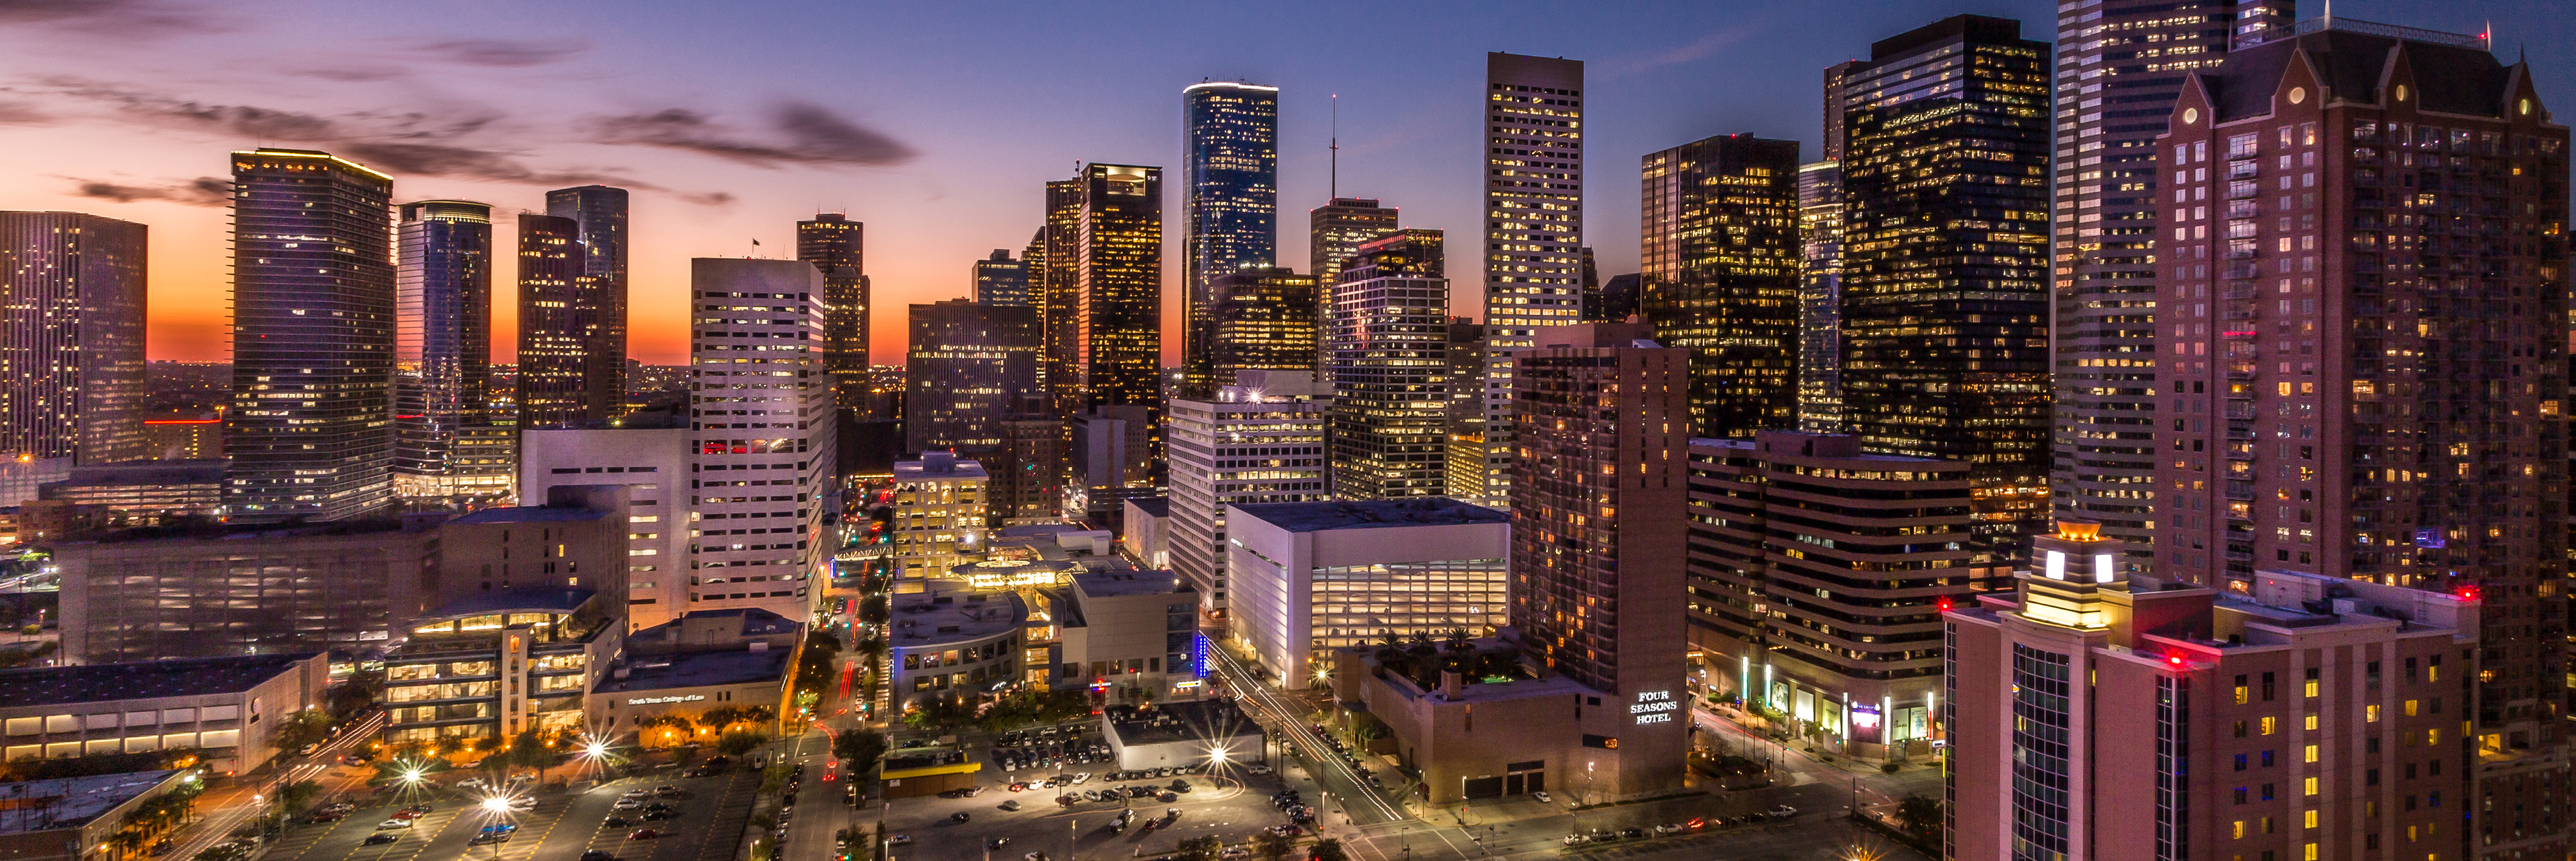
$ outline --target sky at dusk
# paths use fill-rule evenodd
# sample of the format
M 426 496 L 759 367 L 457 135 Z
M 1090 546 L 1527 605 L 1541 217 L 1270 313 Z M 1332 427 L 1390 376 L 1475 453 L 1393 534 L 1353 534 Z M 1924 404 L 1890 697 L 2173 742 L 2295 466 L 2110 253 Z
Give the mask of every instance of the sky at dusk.
M 1869 42 L 1959 12 L 2022 18 L 2027 38 L 2051 39 L 2055 4 L 2038 0 L 1831 2 L 996 3 L 189 2 L 182 0 L 0 0 L 0 209 L 82 211 L 150 225 L 151 357 L 211 361 L 227 354 L 227 151 L 266 145 L 330 150 L 396 176 L 395 200 L 459 198 L 493 203 L 501 214 L 543 208 L 544 189 L 599 181 L 633 189 L 631 354 L 650 364 L 685 363 L 687 259 L 704 256 L 793 256 L 794 222 L 825 210 L 866 222 L 875 361 L 901 363 L 906 305 L 967 295 L 971 262 L 1000 247 L 1020 251 L 1040 223 L 1043 181 L 1071 176 L 1078 160 L 1166 167 L 1166 325 L 1178 325 L 1180 89 L 1206 78 L 1281 86 L 1280 260 L 1304 268 L 1306 211 L 1326 201 L 1330 96 L 1340 94 L 1341 192 L 1402 207 L 1404 225 L 1450 230 L 1453 311 L 1480 315 L 1481 96 L 1487 50 L 1587 60 L 1587 237 L 1606 276 L 1636 270 L 1640 155 L 1710 135 L 1740 132 L 1801 140 L 1816 158 L 1822 67 L 1866 54 Z M 2338 15 L 2463 33 L 2493 26 L 2500 55 L 2527 48 L 2546 96 L 2576 106 L 2576 14 L 2564 0 L 2342 1 Z M 513 266 L 503 253 L 495 276 L 495 360 L 506 361 L 515 336 Z M 506 214 L 495 246 L 516 248 Z

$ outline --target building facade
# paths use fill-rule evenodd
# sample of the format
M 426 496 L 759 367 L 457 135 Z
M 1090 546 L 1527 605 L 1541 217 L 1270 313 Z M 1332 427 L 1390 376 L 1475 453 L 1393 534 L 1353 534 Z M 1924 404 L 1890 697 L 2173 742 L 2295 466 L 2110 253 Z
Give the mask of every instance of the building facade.
M 1169 566 L 1194 586 L 1200 610 L 1217 619 L 1227 616 L 1226 508 L 1241 504 L 1304 502 L 1329 498 L 1329 461 L 1326 438 L 1330 404 L 1307 379 L 1261 389 L 1228 384 L 1211 400 L 1182 399 L 1169 402 Z
M 1942 669 L 1940 609 L 1967 602 L 1977 587 L 1968 574 L 1969 481 L 1967 464 L 1861 452 L 1857 437 L 1767 430 L 1748 440 L 1695 439 L 1691 442 L 1688 552 L 1693 689 L 1711 696 L 1740 698 L 1824 731 L 1848 755 L 1877 759 L 1928 755 Z
M 54 545 L 61 576 L 61 644 L 66 663 L 93 663 L 328 650 L 344 660 L 387 646 L 399 624 L 422 613 L 434 591 L 439 558 L 433 529 L 378 519 L 288 528 L 259 525 L 163 538 L 120 536 Z
M 1686 536 L 1689 351 L 1653 345 L 1643 324 L 1592 323 L 1539 329 L 1530 348 L 1515 353 L 1516 454 L 1512 502 L 1508 635 L 1533 662 L 1588 689 L 1578 721 L 1585 735 L 1616 739 L 1612 746 L 1586 751 L 1595 792 L 1615 798 L 1672 789 L 1681 786 L 1688 713 L 1675 720 L 1675 698 L 1685 699 L 1685 608 L 1670 598 L 1687 594 L 1686 564 L 1674 550 Z
M 1851 66 L 1840 79 L 1844 95 L 1843 363 L 1841 373 L 1844 429 L 1873 451 L 1974 463 L 1978 551 L 1992 574 L 2003 573 L 2019 542 L 2044 522 L 2049 418 L 2047 251 L 2049 156 L 2049 44 L 2021 38 L 2018 21 L 1957 15 L 1873 44 L 1871 60 Z
M 2262 572 L 2249 594 L 2237 595 L 2126 573 L 2117 545 L 2084 521 L 2062 521 L 2059 535 L 2036 537 L 2033 569 L 2016 575 L 2016 588 L 1944 614 L 1949 652 L 1941 717 L 1947 743 L 1943 858 L 2424 858 L 2469 857 L 2476 840 L 2466 827 L 2489 802 L 2473 793 L 2474 754 L 2458 733 L 2479 671 L 2480 606 L 2457 596 L 2291 572 Z
M 1380 199 L 1333 197 L 1327 205 L 1310 210 L 1310 273 L 1320 285 L 1338 284 L 1340 274 L 1361 245 L 1397 230 L 1398 208 L 1380 205 Z M 1330 364 L 1330 332 L 1319 326 L 1313 348 L 1319 368 Z M 1316 303 L 1315 320 L 1327 320 L 1331 314 L 1332 290 L 1321 289 Z
M 280 753 L 268 740 L 287 714 L 321 706 L 330 681 L 328 657 L 318 651 L 123 663 L 107 663 L 0 670 L 0 730 L 8 761 L 193 749 L 217 772 L 249 773 Z
M 142 351 L 147 265 L 145 225 L 68 212 L 0 212 L 0 339 L 0 448 L 18 457 L 67 460 L 84 466 L 154 457 L 142 426 L 145 370 Z
M 1186 274 L 1184 369 L 1189 376 L 1184 392 L 1199 397 L 1231 381 L 1217 374 L 1212 363 L 1217 346 L 1211 314 L 1218 301 L 1217 280 L 1247 268 L 1276 267 L 1278 88 L 1239 82 L 1205 82 L 1185 87 L 1183 95 L 1183 270 Z
M 1446 495 L 1449 411 L 1447 282 L 1441 263 L 1445 241 L 1440 231 L 1415 228 L 1400 231 L 1362 245 L 1335 290 L 1334 308 L 1328 323 L 1334 346 L 1329 379 L 1333 393 L 1332 492 L 1336 498 L 1357 500 Z
M 2548 595 L 2565 577 L 2565 520 L 2546 505 L 2564 496 L 2566 433 L 2556 402 L 2564 397 L 2566 272 L 2567 128 L 2552 121 L 2527 65 L 2500 63 L 2482 39 L 2338 18 L 2298 24 L 2186 82 L 2169 133 L 2156 139 L 2170 190 L 2158 194 L 2160 290 L 2175 313 L 2156 322 L 2171 359 L 2158 370 L 2157 567 L 2168 576 L 2238 593 L 2272 570 L 2445 591 L 2474 590 L 2485 609 L 2474 733 L 2481 778 L 2478 851 L 2485 857 L 2563 854 L 2566 832 L 2555 819 L 2508 815 L 2565 802 L 2565 603 Z
M 579 351 L 585 360 L 581 374 L 589 394 L 583 411 L 590 418 L 614 418 L 621 410 L 627 386 L 627 340 L 629 212 L 629 191 L 602 185 L 589 185 L 548 191 L 546 215 L 576 221 L 581 254 L 580 275 L 590 279 L 589 289 L 581 294 L 586 300 L 570 324 L 580 340 Z
M 849 220 L 845 214 L 823 213 L 798 224 L 797 259 L 814 265 L 824 275 L 824 303 L 829 309 L 823 352 L 837 403 L 842 410 L 864 405 L 870 365 L 869 328 L 871 296 L 864 266 L 864 223 Z
M 1581 321 L 1581 249 L 1583 245 L 1583 62 L 1500 53 L 1487 53 L 1487 88 L 1481 112 L 1487 128 L 1484 252 L 1485 272 L 1484 321 L 1491 364 L 1485 382 L 1488 499 L 1508 499 L 1511 484 L 1513 389 L 1509 351 L 1529 346 L 1537 328 Z
M 809 580 L 827 576 L 835 543 L 827 539 L 825 496 L 834 489 L 837 425 L 825 347 L 829 314 L 821 272 L 803 261 L 697 258 L 692 261 L 692 331 L 691 428 L 697 432 L 689 493 L 697 539 L 690 544 L 689 573 L 696 585 L 725 584 L 693 592 L 691 610 L 756 606 L 800 623 L 809 620 Z
M 916 453 L 943 449 L 977 456 L 999 450 L 1005 444 L 1005 422 L 1034 411 L 1039 394 L 1037 372 L 1042 344 L 1036 310 L 1028 306 L 984 304 L 956 298 L 942 303 L 909 305 L 910 338 L 907 352 L 905 415 L 906 451 Z
M 1186 384 L 1184 396 L 1213 397 L 1217 389 L 1236 384 L 1240 373 L 1249 370 L 1313 376 L 1317 369 L 1313 346 L 1320 328 L 1318 316 L 1318 279 L 1283 268 L 1248 267 L 1221 275 L 1207 287 L 1209 303 L 1201 320 L 1207 330 L 1201 340 L 1208 352 L 1202 370 L 1207 386 L 1194 395 Z
M 1840 162 L 1827 160 L 1800 165 L 1798 179 L 1798 194 L 1803 266 L 1800 276 L 1797 393 L 1798 429 L 1813 433 L 1839 433 L 1841 424 L 1841 247 L 1843 208 Z
M 976 261 L 973 268 L 974 300 L 980 304 L 1014 306 L 1031 306 L 1031 267 L 1039 261 L 1011 259 L 1009 249 L 995 249 L 989 258 Z
M 1078 240 L 1070 257 L 1076 275 L 1074 353 L 1086 405 L 1144 406 L 1159 412 L 1161 400 L 1160 374 L 1162 205 L 1160 167 L 1090 164 L 1079 174 Z
M 512 488 L 510 451 L 459 444 L 470 428 L 482 429 L 481 437 L 502 436 L 491 434 L 490 350 L 491 206 L 475 202 L 438 200 L 400 204 L 397 219 L 395 397 L 395 492 L 404 499 L 436 502 L 461 497 L 507 496 Z
M 1748 438 L 1758 429 L 1785 429 L 1795 424 L 1800 336 L 1800 276 L 1801 266 L 1798 143 L 1739 134 L 1711 137 L 1642 157 L 1642 309 L 1660 344 L 1693 350 L 1691 409 L 1694 436 Z
M 2098 3 L 2061 2 L 2054 73 L 2055 125 L 2052 291 L 2055 300 L 2051 498 L 2057 516 L 2097 520 L 2106 534 L 2122 540 L 2141 571 L 2152 562 L 2154 400 L 2158 356 L 2155 350 L 2158 157 L 2155 145 L 2188 74 L 2220 67 L 2236 46 L 2258 44 L 2291 24 L 2295 0 L 2244 0 L 2180 8 L 2154 0 L 2110 0 Z
M 392 403 L 395 315 L 390 177 L 324 152 L 262 148 L 233 154 L 233 398 L 226 413 L 227 505 L 233 518 L 242 522 L 329 521 L 369 516 L 392 502 Z
M 533 429 L 521 432 L 518 495 L 521 500 L 545 500 L 555 487 L 616 484 L 628 487 L 623 591 L 628 631 L 660 624 L 689 611 L 692 571 L 687 567 L 695 528 L 689 483 L 696 434 L 686 425 L 657 427 L 634 421 L 610 427 Z
M 943 577 L 953 568 L 981 555 L 989 536 L 989 479 L 980 462 L 956 458 L 951 452 L 926 452 L 922 460 L 899 462 L 894 467 L 894 551 L 898 576 L 908 579 Z
M 1357 502 L 1323 500 L 1229 505 L 1230 536 L 1221 561 L 1237 590 L 1230 632 L 1290 691 L 1321 684 L 1330 670 L 1332 650 L 1421 637 L 1443 638 L 1458 630 L 1484 637 L 1505 623 L 1505 565 L 1510 549 L 1509 514 L 1449 499 L 1429 498 Z
M 519 346 L 516 353 L 517 421 L 522 429 L 577 425 L 611 418 L 599 388 L 605 381 L 590 376 L 593 363 L 590 351 L 599 344 L 595 328 L 605 285 L 585 270 L 589 254 L 581 243 L 582 224 L 571 218 L 522 213 L 518 219 Z

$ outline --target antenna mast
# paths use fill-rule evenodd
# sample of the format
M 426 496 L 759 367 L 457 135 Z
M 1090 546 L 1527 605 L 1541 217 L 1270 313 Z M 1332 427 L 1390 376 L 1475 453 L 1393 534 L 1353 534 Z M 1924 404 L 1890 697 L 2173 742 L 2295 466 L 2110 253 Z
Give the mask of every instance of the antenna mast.
M 1338 199 L 1338 93 L 1331 95 L 1332 133 L 1330 151 L 1330 197 Z

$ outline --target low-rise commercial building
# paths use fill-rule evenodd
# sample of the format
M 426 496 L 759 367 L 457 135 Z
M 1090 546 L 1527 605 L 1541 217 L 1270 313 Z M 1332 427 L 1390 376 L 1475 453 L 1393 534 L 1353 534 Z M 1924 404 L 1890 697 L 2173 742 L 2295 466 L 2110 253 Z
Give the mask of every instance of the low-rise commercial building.
M 590 726 L 603 735 L 634 733 L 641 744 L 663 745 L 714 732 L 702 722 L 688 731 L 669 724 L 648 728 L 642 725 L 650 718 L 676 716 L 696 719 L 718 709 L 766 709 L 771 717 L 763 729 L 775 730 L 777 718 L 787 713 L 786 685 L 805 626 L 760 608 L 695 611 L 671 622 L 636 632 L 627 639 L 626 652 L 590 696 Z
M 101 465 L 75 465 L 66 480 L 39 486 L 39 500 L 97 507 L 104 512 L 103 527 L 111 529 L 162 525 L 166 522 L 205 521 L 220 519 L 224 510 L 220 493 L 223 472 L 228 461 L 214 459 L 140 461 Z
M 555 486 L 621 484 L 628 488 L 626 557 L 623 566 L 629 631 L 661 624 L 689 610 L 688 550 L 694 527 L 688 495 L 691 432 L 682 419 L 676 426 L 667 414 L 637 414 L 612 427 L 526 429 L 519 433 L 518 499 L 543 501 Z
M 0 857 L 16 861 L 70 861 L 82 858 L 112 858 L 108 839 L 126 826 L 126 817 L 150 799 L 171 792 L 200 777 L 192 768 L 25 781 L 7 784 L 7 806 L 0 809 Z
M 1095 706 L 1111 703 L 1146 703 L 1199 697 L 1206 691 L 1205 672 L 1198 664 L 1204 645 L 1196 629 L 1197 596 L 1193 586 L 1173 571 L 1093 571 L 1074 575 L 1065 587 L 1048 592 L 1045 603 L 1058 647 L 1031 669 L 1056 668 L 1052 686 L 1087 688 Z
M 922 460 L 898 462 L 895 466 L 893 523 L 897 576 L 908 578 L 935 578 L 982 552 L 988 529 L 987 475 L 978 461 L 957 459 L 953 452 L 924 452 Z
M 0 755 L 10 760 L 195 749 L 215 773 L 244 772 L 260 767 L 275 754 L 268 737 L 282 715 L 321 705 L 329 680 L 328 660 L 321 652 L 291 653 L 0 670 Z
M 2470 857 L 2469 816 L 2481 810 L 2476 773 L 2488 755 L 2509 762 L 2515 753 L 2481 749 L 2460 733 L 2475 700 L 2481 608 L 2475 598 L 2296 572 L 2257 571 L 2248 596 L 2128 573 L 2121 542 L 2100 538 L 2098 524 L 2060 520 L 2058 534 L 2035 537 L 2032 569 L 2015 574 L 2015 591 L 1988 595 L 1943 616 L 1951 645 L 1945 682 L 1947 756 L 1945 858 L 2086 857 L 2085 847 L 2126 847 L 2178 857 L 2310 859 Z
M 1228 509 L 1227 569 L 1232 588 L 1233 636 L 1247 645 L 1287 690 L 1304 689 L 1320 666 L 1315 656 L 1339 647 L 1378 642 L 1387 637 L 1444 636 L 1461 629 L 1475 636 L 1490 633 L 1505 620 L 1505 563 L 1510 551 L 1510 514 L 1437 496 L 1388 500 L 1235 505 Z
M 408 640 L 384 656 L 387 723 L 383 737 L 388 744 L 422 743 L 451 738 L 504 739 L 525 731 L 579 731 L 584 729 L 586 699 L 621 647 L 623 632 L 617 599 L 586 588 L 521 588 L 475 594 L 414 620 L 406 631 Z
M 341 522 L 303 527 L 241 526 L 189 530 L 141 529 L 54 546 L 61 577 L 61 644 L 67 663 L 86 663 L 332 650 L 343 660 L 390 645 L 400 624 L 428 608 L 439 558 L 434 519 Z
M 1120 769 L 1133 770 L 1163 767 L 1196 767 L 1214 763 L 1246 763 L 1264 758 L 1266 734 L 1260 725 L 1243 713 L 1230 699 L 1203 700 L 1140 705 L 1111 705 L 1102 711 L 1101 721 L 1104 737 Z
M 1171 522 L 1170 500 L 1168 496 L 1130 498 L 1126 502 L 1121 541 L 1123 549 L 1138 565 L 1148 568 L 1170 568 L 1169 540 Z
M 1500 639 L 1485 638 L 1398 646 L 1352 646 L 1333 650 L 1327 679 L 1338 705 L 1334 718 L 1349 730 L 1371 725 L 1384 731 L 1370 751 L 1395 755 L 1404 767 L 1420 775 L 1428 801 L 1435 804 L 1553 790 L 1584 798 L 1609 787 L 1591 787 L 1591 758 L 1608 758 L 1618 750 L 1618 737 L 1583 733 L 1582 714 L 1603 709 L 1670 718 L 1686 709 L 1670 692 L 1626 704 L 1527 662 L 1518 646 Z
M 1031 618 L 1027 600 L 1013 591 L 975 591 L 963 581 L 943 578 L 926 582 L 923 592 L 892 595 L 888 664 L 891 705 L 898 713 L 934 697 L 971 701 L 976 697 L 998 693 L 1023 680 L 1025 627 Z
M 1942 663 L 1940 609 L 1967 602 L 1976 587 L 1969 572 L 1970 488 L 1967 463 L 1861 452 L 1857 436 L 1762 430 L 1751 439 L 1695 439 L 1690 442 L 1688 528 L 1691 690 L 1704 695 L 1744 699 L 1817 729 L 1849 756 L 1930 755 Z

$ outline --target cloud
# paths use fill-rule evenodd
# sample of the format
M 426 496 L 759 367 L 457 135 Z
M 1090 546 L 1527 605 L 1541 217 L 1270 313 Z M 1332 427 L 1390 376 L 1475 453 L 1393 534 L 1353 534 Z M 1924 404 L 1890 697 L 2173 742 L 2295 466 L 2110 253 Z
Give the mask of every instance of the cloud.
M 26 102 L 0 101 L 0 125 L 11 124 L 33 125 L 47 123 L 52 119 Z
M 592 44 L 586 39 L 574 39 L 551 41 L 480 39 L 448 41 L 420 45 L 414 48 L 416 52 L 441 61 L 470 65 L 511 68 L 534 66 L 561 61 L 589 50 Z
M 621 177 L 595 172 L 545 172 L 532 169 L 514 157 L 500 152 L 452 145 L 393 142 L 348 141 L 335 145 L 338 152 L 370 167 L 391 173 L 544 185 L 608 184 L 634 186 L 648 185 Z
M 159 36 L 172 32 L 226 30 L 200 10 L 158 0 L 0 0 L 0 25 L 21 24 L 57 25 L 94 35 L 112 35 L 124 38 Z
M 701 193 L 678 193 L 679 198 L 688 203 L 710 206 L 724 206 L 735 202 L 739 198 L 728 192 L 717 191 Z
M 391 68 L 362 68 L 345 67 L 341 68 L 318 68 L 285 72 L 290 75 L 353 83 L 365 83 L 391 80 L 402 77 L 406 74 L 403 70 Z
M 1765 15 L 1747 24 L 1711 31 L 1688 44 L 1647 55 L 1613 62 L 1613 77 L 1660 67 L 1687 63 L 1706 58 L 1758 34 L 1768 24 L 1771 16 Z
M 726 127 L 697 112 L 679 107 L 651 113 L 595 118 L 586 124 L 596 143 L 650 146 L 700 153 L 765 168 L 791 164 L 827 166 L 890 166 L 908 162 L 916 152 L 893 138 L 858 125 L 822 107 L 802 102 L 787 102 L 773 110 L 770 124 L 784 142 L 766 143 L 742 139 Z
M 166 201 L 193 206 L 219 207 L 230 205 L 232 187 L 230 181 L 216 177 L 202 177 L 192 180 L 171 182 L 155 186 L 141 186 L 72 178 L 77 184 L 75 192 L 78 196 L 103 199 L 124 203 L 143 201 Z

